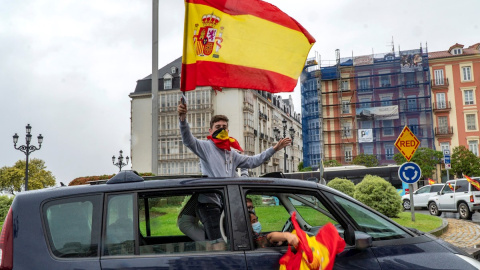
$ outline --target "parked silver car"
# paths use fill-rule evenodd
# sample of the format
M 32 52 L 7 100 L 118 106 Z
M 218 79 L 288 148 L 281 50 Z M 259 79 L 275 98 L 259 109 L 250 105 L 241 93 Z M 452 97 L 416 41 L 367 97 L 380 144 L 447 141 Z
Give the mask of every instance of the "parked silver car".
M 428 202 L 430 197 L 434 195 L 437 195 L 437 192 L 441 190 L 444 185 L 445 184 L 434 184 L 432 185 L 428 185 L 420 188 L 413 192 L 413 196 L 414 204 L 415 208 L 427 208 L 428 206 Z M 407 194 L 402 196 L 402 205 L 405 210 L 411 210 L 410 194 Z

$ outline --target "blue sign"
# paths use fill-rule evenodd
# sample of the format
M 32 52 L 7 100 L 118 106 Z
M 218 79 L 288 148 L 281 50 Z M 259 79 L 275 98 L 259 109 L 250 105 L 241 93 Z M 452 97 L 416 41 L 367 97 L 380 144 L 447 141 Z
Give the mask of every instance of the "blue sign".
M 450 164 L 451 163 L 450 159 L 450 155 L 445 155 L 444 158 L 444 163 L 446 164 Z
M 408 184 L 412 184 L 416 182 L 420 179 L 421 175 L 421 170 L 419 166 L 416 163 L 412 162 L 406 162 L 399 167 L 398 173 L 400 180 Z

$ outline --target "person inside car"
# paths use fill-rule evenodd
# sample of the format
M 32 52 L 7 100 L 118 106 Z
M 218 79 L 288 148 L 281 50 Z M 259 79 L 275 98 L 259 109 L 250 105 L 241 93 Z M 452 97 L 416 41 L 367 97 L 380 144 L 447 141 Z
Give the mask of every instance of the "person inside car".
M 257 248 L 262 248 L 274 246 L 281 246 L 284 241 L 296 248 L 298 245 L 299 241 L 297 236 L 289 232 L 271 232 L 267 234 L 261 234 L 261 228 L 262 230 L 261 224 L 258 220 L 258 218 L 254 212 L 249 211 L 250 220 L 252 228 L 253 237 Z
M 253 156 L 241 155 L 236 151 L 232 151 L 232 148 L 242 152 L 243 150 L 235 139 L 228 136 L 228 117 L 224 115 L 214 115 L 210 121 L 209 135 L 206 140 L 200 140 L 194 137 L 186 120 L 187 109 L 187 105 L 182 97 L 182 102 L 178 105 L 177 110 L 179 117 L 179 123 L 183 144 L 200 158 L 202 174 L 211 177 L 237 177 L 236 168 L 254 168 L 260 165 L 271 157 L 276 152 L 291 144 L 291 139 L 287 138 L 281 139 L 275 146 L 268 149 L 260 154 Z M 220 217 L 223 211 L 223 202 L 219 193 L 205 193 L 198 196 L 197 213 L 206 231 L 207 239 L 213 243 L 214 248 L 222 249 L 225 245 L 220 230 Z

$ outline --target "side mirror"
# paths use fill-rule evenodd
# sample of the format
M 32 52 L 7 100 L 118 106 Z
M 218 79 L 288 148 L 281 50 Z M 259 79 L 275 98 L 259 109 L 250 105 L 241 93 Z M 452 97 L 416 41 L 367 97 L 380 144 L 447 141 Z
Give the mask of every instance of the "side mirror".
M 361 250 L 367 249 L 368 248 L 372 246 L 372 237 L 369 235 L 363 232 L 359 231 L 355 231 L 355 248 Z
M 355 232 L 352 226 L 350 225 L 349 224 L 344 232 L 344 239 L 347 245 L 354 246 L 355 244 Z

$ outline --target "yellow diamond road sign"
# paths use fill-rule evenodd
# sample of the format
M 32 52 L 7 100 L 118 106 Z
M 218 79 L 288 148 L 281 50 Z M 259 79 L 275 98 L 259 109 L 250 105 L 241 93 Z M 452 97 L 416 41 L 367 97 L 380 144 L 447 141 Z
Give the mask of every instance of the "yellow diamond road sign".
M 395 145 L 400 152 L 407 160 L 408 161 L 410 161 L 420 144 L 420 142 L 410 129 L 406 126 L 405 126 L 395 143 Z

